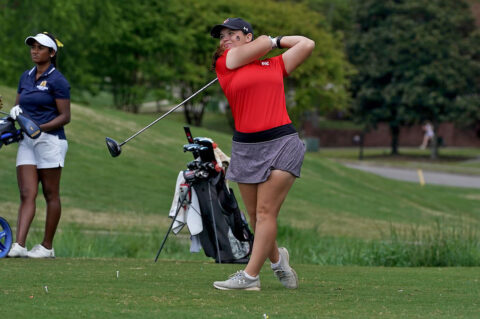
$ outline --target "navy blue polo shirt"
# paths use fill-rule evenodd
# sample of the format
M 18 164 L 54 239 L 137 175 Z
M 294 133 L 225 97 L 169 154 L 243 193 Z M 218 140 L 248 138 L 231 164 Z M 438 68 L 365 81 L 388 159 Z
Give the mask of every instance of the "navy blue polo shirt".
M 32 118 L 38 125 L 46 123 L 57 117 L 59 114 L 56 104 L 55 99 L 70 99 L 70 85 L 63 75 L 52 65 L 40 76 L 38 80 L 35 79 L 37 66 L 29 70 L 25 71 L 20 78 L 18 89 L 19 99 L 19 104 L 23 112 Z M 62 127 L 57 129 L 46 132 L 50 134 L 56 135 L 61 139 L 66 139 L 64 128 Z

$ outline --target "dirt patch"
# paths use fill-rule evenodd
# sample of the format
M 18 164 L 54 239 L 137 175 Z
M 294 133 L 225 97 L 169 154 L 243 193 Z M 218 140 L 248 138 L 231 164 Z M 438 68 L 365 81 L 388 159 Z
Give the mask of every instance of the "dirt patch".
M 472 200 L 476 200 L 480 201 L 480 194 L 469 194 L 464 197 L 467 199 Z
M 112 130 L 118 131 L 122 128 L 127 128 L 133 131 L 136 131 L 142 128 L 140 125 L 133 121 L 129 121 L 124 119 L 120 120 L 109 116 L 106 116 L 87 107 L 81 106 L 77 104 L 72 104 L 71 107 L 73 115 L 78 116 L 82 116 L 89 119 L 90 122 L 96 123 L 104 127 L 108 127 Z
M 81 209 L 75 208 L 73 209 L 65 209 L 62 215 L 62 223 L 70 223 L 83 226 L 87 228 L 91 228 L 111 230 L 136 229 L 143 229 L 147 231 L 159 228 L 167 228 L 171 220 L 166 217 L 168 216 L 152 215 L 147 215 L 135 213 L 128 214 L 109 212 L 93 212 Z
M 94 212 L 77 208 L 63 208 L 59 228 L 60 229 L 68 224 L 74 224 L 82 228 L 98 230 L 113 230 L 117 231 L 128 230 L 142 230 L 149 231 L 160 228 L 164 229 L 168 227 L 171 221 L 166 215 L 152 215 L 140 214 L 132 212 L 127 214 L 123 213 L 107 212 Z M 0 204 L 1 216 L 7 220 L 12 227 L 14 228 L 17 218 L 18 203 L 8 202 Z M 44 223 L 46 216 L 44 207 L 37 207 L 36 215 L 34 220 L 35 224 Z
M 311 221 L 293 221 L 292 223 L 294 227 L 306 229 L 314 227 L 318 233 L 322 236 L 342 237 L 359 238 L 367 240 L 378 239 L 384 238 L 386 234 L 390 233 L 391 229 L 395 229 L 397 231 L 408 231 L 412 229 L 412 224 L 407 224 L 395 222 L 384 221 L 357 217 L 349 214 L 327 213 L 322 213 L 321 222 L 316 225 L 312 225 Z M 427 231 L 433 228 L 430 226 L 415 226 L 417 231 Z

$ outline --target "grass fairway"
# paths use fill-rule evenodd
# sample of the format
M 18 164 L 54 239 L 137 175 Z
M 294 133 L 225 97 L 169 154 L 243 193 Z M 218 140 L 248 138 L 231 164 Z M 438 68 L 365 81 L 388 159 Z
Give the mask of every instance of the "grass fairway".
M 211 262 L 187 262 L 163 260 L 155 264 L 153 260 L 137 259 L 80 259 L 58 258 L 54 260 L 2 260 L 0 270 L 2 298 L 2 312 L 6 318 L 220 318 L 264 318 L 263 313 L 272 318 L 478 318 L 480 306 L 480 268 L 394 268 L 372 267 L 325 267 L 310 265 L 294 265 L 299 275 L 301 287 L 297 290 L 285 290 L 266 266 L 262 271 L 262 292 L 236 291 L 220 291 L 212 288 L 212 281 L 220 279 L 240 268 L 234 265 L 218 265 Z
M 66 128 L 69 146 L 65 167 L 62 172 L 62 215 L 54 244 L 57 260 L 0 260 L 0 302 L 3 318 L 264 318 L 263 313 L 272 318 L 411 318 L 479 318 L 480 281 L 480 197 L 478 189 L 461 189 L 394 181 L 345 167 L 321 154 L 307 154 L 300 179 L 295 183 L 279 215 L 279 243 L 289 248 L 293 264 L 300 276 L 300 290 L 287 291 L 276 281 L 268 267 L 262 271 L 262 292 L 223 292 L 213 289 L 212 281 L 224 279 L 242 266 L 218 265 L 202 254 L 189 254 L 187 229 L 176 237 L 171 235 L 156 265 L 152 261 L 171 220 L 166 217 L 171 204 L 177 174 L 193 156 L 181 150 L 186 141 L 181 124 L 167 118 L 125 145 L 119 158 L 111 158 L 105 145 L 106 136 L 122 141 L 154 120 L 156 116 L 128 114 L 107 108 L 93 108 L 72 104 L 72 121 Z M 1 170 L 0 213 L 14 228 L 19 203 L 15 172 L 16 145 L 7 145 L 0 150 Z M 42 240 L 46 206 L 41 195 L 37 199 L 37 212 L 27 242 L 28 249 Z M 192 127 L 193 135 L 212 137 L 228 154 L 232 135 Z M 351 265 L 410 265 L 416 258 L 423 264 L 476 266 L 471 268 L 404 268 L 360 267 Z M 12 105 L 15 91 L 0 86 L 0 94 L 7 98 L 5 105 Z M 406 237 L 389 235 L 392 229 Z M 236 184 L 230 183 L 239 198 Z

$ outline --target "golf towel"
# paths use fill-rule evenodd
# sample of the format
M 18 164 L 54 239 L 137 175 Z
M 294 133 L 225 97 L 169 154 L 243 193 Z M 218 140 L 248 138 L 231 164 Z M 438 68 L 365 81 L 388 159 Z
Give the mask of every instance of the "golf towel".
M 172 227 L 173 234 L 178 234 L 184 226 L 186 224 L 191 235 L 196 235 L 203 231 L 203 227 L 198 198 L 192 186 L 188 194 L 188 187 L 183 176 L 183 171 L 180 171 L 176 183 L 174 196 L 170 210 L 169 215 L 170 218 L 174 218 L 179 204 L 181 205 L 180 209 Z M 184 198 L 183 204 L 178 201 Z

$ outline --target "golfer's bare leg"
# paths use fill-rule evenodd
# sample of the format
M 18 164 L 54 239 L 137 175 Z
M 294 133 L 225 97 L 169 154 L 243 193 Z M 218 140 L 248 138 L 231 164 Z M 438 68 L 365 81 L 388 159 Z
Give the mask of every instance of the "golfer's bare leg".
M 257 195 L 258 184 L 248 184 L 238 183 L 239 189 L 245 206 L 249 216 L 250 226 L 255 234 L 256 220 Z M 279 261 L 278 247 L 276 240 L 273 246 L 268 258 L 273 264 Z
M 51 249 L 53 244 L 53 240 L 61 215 L 61 205 L 59 192 L 61 172 L 61 167 L 57 167 L 59 168 L 43 169 L 38 170 L 39 177 L 42 184 L 43 193 L 46 201 L 46 217 L 44 238 L 42 244 L 46 249 Z
M 257 194 L 258 184 L 248 184 L 238 183 L 238 185 L 241 195 L 244 204 L 246 209 L 249 216 L 249 220 L 251 228 L 255 233 L 256 219 Z
M 274 261 L 278 261 L 278 249 L 275 257 L 277 226 L 277 218 L 280 208 L 296 178 L 288 172 L 277 170 L 273 170 L 267 181 L 258 185 L 257 198 L 255 237 L 252 254 L 245 270 L 249 275 L 254 276 L 258 275 L 266 259 L 271 257 Z
M 424 136 L 422 143 L 420 147 L 423 149 L 425 149 L 426 148 L 428 144 L 429 138 L 428 136 Z
M 18 216 L 16 234 L 16 242 L 25 248 L 26 239 L 30 226 L 35 214 L 35 201 L 38 191 L 38 182 L 37 167 L 34 165 L 21 165 L 17 167 L 17 179 L 20 195 L 20 204 L 18 212 Z

